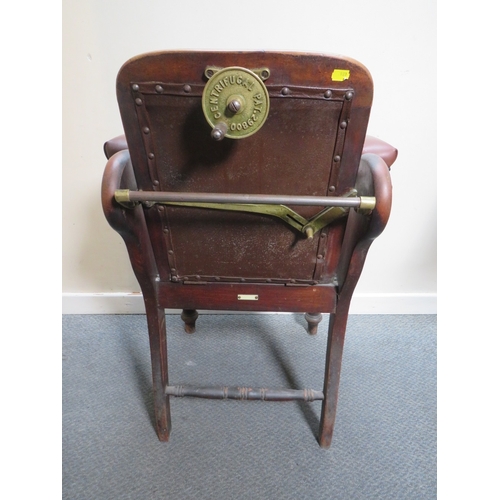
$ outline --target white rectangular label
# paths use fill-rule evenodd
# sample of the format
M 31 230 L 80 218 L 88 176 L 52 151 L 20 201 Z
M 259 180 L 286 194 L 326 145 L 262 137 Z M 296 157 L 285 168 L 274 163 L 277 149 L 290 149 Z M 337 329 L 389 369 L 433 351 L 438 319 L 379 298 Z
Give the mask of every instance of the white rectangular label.
M 259 297 L 257 296 L 259 295 L 248 295 L 242 294 L 244 295 L 238 295 L 238 300 L 248 300 L 257 301 Z

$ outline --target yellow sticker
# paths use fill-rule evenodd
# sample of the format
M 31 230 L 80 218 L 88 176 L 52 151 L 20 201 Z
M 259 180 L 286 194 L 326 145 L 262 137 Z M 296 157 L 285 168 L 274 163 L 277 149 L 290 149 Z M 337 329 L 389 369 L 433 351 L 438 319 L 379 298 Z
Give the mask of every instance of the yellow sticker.
M 349 79 L 350 75 L 350 70 L 342 69 L 334 69 L 331 76 L 332 81 L 343 81 Z

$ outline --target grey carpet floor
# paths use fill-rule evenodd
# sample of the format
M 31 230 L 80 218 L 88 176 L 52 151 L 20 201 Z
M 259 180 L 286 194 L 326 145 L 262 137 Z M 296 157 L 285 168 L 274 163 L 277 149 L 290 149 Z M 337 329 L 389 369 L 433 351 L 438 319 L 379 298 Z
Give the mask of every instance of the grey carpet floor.
M 149 353 L 145 315 L 64 315 L 63 324 L 63 500 L 154 499 L 414 499 L 423 500 L 436 498 L 436 315 L 356 315 L 349 318 L 341 378 L 338 410 L 332 445 L 328 451 L 320 448 L 316 440 L 322 403 L 226 401 L 180 398 L 171 398 L 172 432 L 169 443 L 160 443 L 154 432 Z M 179 315 L 167 315 L 170 384 L 239 385 L 261 387 L 322 388 L 327 326 L 324 319 L 315 338 L 308 335 L 303 315 L 200 315 L 195 335 L 185 335 Z

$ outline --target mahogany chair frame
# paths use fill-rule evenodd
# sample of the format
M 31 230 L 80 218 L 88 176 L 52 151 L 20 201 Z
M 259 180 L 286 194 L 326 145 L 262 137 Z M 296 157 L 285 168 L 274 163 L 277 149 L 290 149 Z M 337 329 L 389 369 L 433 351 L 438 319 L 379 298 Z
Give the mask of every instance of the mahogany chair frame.
M 371 243 L 384 230 L 390 214 L 392 194 L 389 167 L 396 160 L 397 150 L 383 141 L 365 136 L 374 91 L 370 75 L 362 65 L 352 59 L 336 56 L 263 52 L 159 52 L 136 57 L 124 64 L 117 77 L 117 95 L 125 134 L 106 142 L 104 148 L 108 159 L 102 180 L 102 206 L 108 222 L 123 238 L 144 299 L 150 344 L 156 429 L 160 441 L 168 441 L 171 430 L 170 397 L 182 395 L 227 399 L 302 400 L 323 400 L 318 441 L 321 447 L 328 448 L 331 444 L 337 404 L 343 348 L 350 303 Z M 278 390 L 243 388 L 183 388 L 169 385 L 165 309 L 181 309 L 186 332 L 193 333 L 199 310 L 278 311 L 305 313 L 310 333 L 315 334 L 323 312 L 329 317 L 323 391 L 286 389 Z M 217 172 L 222 168 L 240 169 L 245 181 L 237 184 L 223 176 L 214 181 L 217 193 L 294 196 L 329 197 L 341 197 L 352 191 L 358 196 L 376 198 L 375 206 L 368 210 L 347 208 L 344 215 L 308 238 L 295 234 L 294 250 L 287 236 L 279 236 L 291 265 L 277 277 L 265 272 L 257 276 L 260 263 L 274 257 L 256 250 L 255 262 L 248 263 L 251 270 L 219 276 L 213 262 L 204 263 L 201 256 L 190 257 L 189 230 L 192 218 L 199 216 L 199 209 L 170 206 L 153 201 L 164 193 L 213 193 L 212 177 L 203 178 L 208 191 L 201 189 L 196 177 L 206 175 L 200 164 Z M 201 92 L 206 82 L 204 71 L 207 64 L 221 67 L 270 68 L 271 76 L 266 82 L 271 98 L 270 110 L 277 109 L 262 128 L 250 138 L 238 140 L 224 139 L 222 146 L 210 144 L 210 126 L 201 118 Z M 285 150 L 295 143 L 301 144 L 297 154 L 321 164 L 323 181 L 305 179 L 302 192 L 300 176 L 295 183 L 284 179 L 280 186 L 265 187 L 257 194 L 253 174 L 260 175 L 270 166 L 263 167 L 256 151 L 278 149 L 277 157 L 291 158 Z M 264 241 L 271 225 L 281 235 L 294 232 L 293 228 L 263 215 L 245 215 L 240 219 L 259 234 L 260 241 Z M 230 215 L 205 211 L 201 218 L 218 218 L 218 225 L 206 229 L 195 225 L 196 234 L 209 245 L 213 227 L 224 230 L 235 221 Z M 120 202 L 115 193 L 127 189 L 142 201 Z M 307 269 L 288 276 L 295 258 L 307 261 Z M 341 82 L 329 78 L 338 67 L 347 72 L 348 78 Z M 293 206 L 307 218 L 318 208 Z M 238 231 L 236 236 L 243 245 L 249 245 L 249 238 Z M 197 268 L 210 269 L 205 277 L 192 274 Z M 310 125 L 315 116 L 328 130 Z M 254 296 L 259 300 L 237 300 L 237 295 Z M 185 159 L 189 153 L 192 162 L 187 169 Z M 192 160 L 193 146 L 200 149 Z M 305 122 L 297 127 L 297 115 Z M 153 194 L 151 199 L 144 199 L 143 193 Z M 300 115 L 294 114 L 295 106 L 302 110 Z

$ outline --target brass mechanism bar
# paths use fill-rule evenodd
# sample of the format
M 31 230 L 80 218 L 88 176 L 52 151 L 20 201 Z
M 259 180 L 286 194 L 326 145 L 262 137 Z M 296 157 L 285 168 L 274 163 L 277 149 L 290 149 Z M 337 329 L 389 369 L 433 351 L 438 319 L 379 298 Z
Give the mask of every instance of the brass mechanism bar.
M 223 203 L 266 204 L 308 206 L 339 207 L 357 208 L 370 210 L 375 207 L 375 197 L 344 197 L 310 196 L 244 194 L 214 193 L 182 192 L 166 192 L 144 191 L 116 190 L 115 195 L 115 199 L 120 203 L 150 202 L 153 203 L 172 202 Z
M 273 389 L 261 388 L 239 387 L 205 387 L 183 386 L 166 386 L 165 391 L 165 395 L 169 396 L 184 397 L 196 397 L 208 399 L 223 399 L 246 400 L 277 401 L 287 401 L 300 400 L 310 402 L 317 400 L 324 400 L 323 392 L 310 389 L 295 390 L 291 389 Z

